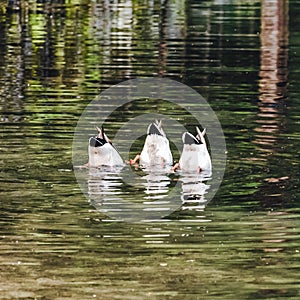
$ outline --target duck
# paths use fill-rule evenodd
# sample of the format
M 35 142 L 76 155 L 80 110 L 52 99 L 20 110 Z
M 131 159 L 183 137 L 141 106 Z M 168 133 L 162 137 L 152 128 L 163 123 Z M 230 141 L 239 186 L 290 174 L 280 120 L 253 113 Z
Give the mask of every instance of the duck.
M 196 129 L 197 135 L 195 136 L 189 132 L 184 132 L 182 136 L 183 145 L 183 149 L 178 163 L 173 166 L 172 170 L 174 171 L 180 168 L 184 172 L 189 172 L 193 173 L 194 172 L 199 173 L 201 172 L 210 173 L 212 169 L 211 158 L 207 148 L 206 142 L 204 137 L 206 133 L 206 128 L 201 132 L 197 126 Z
M 162 121 L 155 120 L 154 122 L 150 123 L 147 129 L 147 134 L 141 154 L 137 154 L 135 158 L 130 160 L 129 164 L 136 164 L 139 160 L 140 165 L 145 167 L 158 166 L 164 167 L 167 165 L 172 167 L 173 161 L 173 157 L 170 148 L 169 141 L 162 127 Z
M 122 166 L 124 163 L 119 153 L 115 147 L 109 139 L 105 133 L 102 125 L 102 128 L 96 127 L 98 132 L 97 136 L 89 138 L 89 144 L 88 149 L 89 159 L 87 165 L 89 167 L 95 167 L 97 168 L 103 166 L 107 166 L 111 167 L 116 166 Z

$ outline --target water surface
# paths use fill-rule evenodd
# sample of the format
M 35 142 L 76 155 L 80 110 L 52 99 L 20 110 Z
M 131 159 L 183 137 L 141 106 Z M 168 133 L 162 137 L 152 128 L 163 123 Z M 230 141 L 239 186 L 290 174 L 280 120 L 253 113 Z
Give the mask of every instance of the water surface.
M 298 17 L 300 9 L 298 1 L 271 0 L 255 1 L 128 1 L 19 1 L 0 2 L 0 165 L 1 228 L 0 237 L 0 290 L 2 299 L 291 299 L 299 299 L 300 284 L 299 279 L 300 236 L 299 201 L 299 64 L 300 42 Z M 206 98 L 219 117 L 227 142 L 227 168 L 221 188 L 211 202 L 183 203 L 167 217 L 151 222 L 137 223 L 121 222 L 108 216 L 94 203 L 84 196 L 74 176 L 72 162 L 72 140 L 77 121 L 84 109 L 99 93 L 112 85 L 139 76 L 164 76 L 189 85 Z M 104 200 L 121 197 L 139 203 L 145 198 L 167 194 L 174 185 L 181 177 L 163 175 L 158 181 L 137 170 L 141 186 L 134 189 L 119 184 L 120 174 L 90 174 L 91 183 L 104 180 L 106 190 Z M 121 115 L 107 124 L 107 131 L 113 135 L 124 122 Z M 158 184 L 152 193 L 145 194 L 145 184 L 150 181 Z M 141 139 L 132 146 L 132 153 L 139 152 L 143 143 Z M 133 114 L 153 107 L 129 107 Z M 190 116 L 182 114 L 177 117 L 188 125 Z M 175 196 L 182 201 L 182 189 Z M 175 160 L 179 159 L 179 151 L 175 152 Z M 167 128 L 171 135 L 174 129 Z

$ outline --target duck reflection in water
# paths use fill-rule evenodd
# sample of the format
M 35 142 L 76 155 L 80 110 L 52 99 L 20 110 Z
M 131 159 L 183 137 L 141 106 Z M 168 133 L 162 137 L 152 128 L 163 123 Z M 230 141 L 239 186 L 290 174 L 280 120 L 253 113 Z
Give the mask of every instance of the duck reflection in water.
M 175 178 L 164 172 L 150 172 L 148 173 L 144 170 L 140 170 L 141 174 L 134 173 L 132 179 L 128 178 L 128 170 L 123 168 L 122 171 L 116 171 L 112 172 L 111 169 L 99 168 L 90 168 L 88 178 L 88 196 L 90 204 L 94 206 L 97 210 L 117 220 L 130 221 L 151 220 L 164 218 L 172 214 L 172 212 L 181 210 L 198 211 L 203 211 L 207 204 L 206 194 L 210 187 L 207 182 L 210 178 L 203 173 L 197 174 L 181 173 L 179 177 L 177 173 Z M 178 181 L 182 184 L 177 185 Z
M 123 184 L 122 177 L 120 174 L 121 169 L 117 169 L 113 173 L 111 167 L 105 167 L 107 168 L 101 167 L 103 168 L 90 168 L 88 176 L 88 194 L 90 202 L 96 209 L 101 209 L 105 202 L 107 207 L 117 207 L 122 200 L 122 192 L 121 187 Z
M 155 172 L 147 173 L 141 170 L 142 174 L 132 173 L 127 168 L 123 168 L 121 172 L 113 171 L 103 168 L 90 168 L 88 178 L 88 194 L 89 202 L 99 211 L 118 220 L 134 221 L 160 219 L 168 215 L 179 207 L 178 199 L 176 205 L 170 195 L 170 188 L 171 180 L 166 174 Z
M 137 175 L 132 178 L 131 182 L 127 182 L 127 173 L 123 168 L 122 172 L 114 172 L 100 168 L 90 168 L 88 180 L 88 196 L 90 204 L 94 206 L 97 210 L 118 220 L 122 220 L 133 221 L 157 219 L 165 218 L 173 212 L 179 210 L 200 211 L 204 210 L 208 202 L 205 196 L 210 187 L 206 182 L 209 178 L 202 174 L 183 174 L 178 178 L 182 185 L 177 185 L 178 176 L 175 180 L 168 175 L 170 174 L 153 172 L 145 173 L 141 176 Z
M 208 201 L 205 197 L 205 195 L 208 191 L 211 185 L 205 184 L 206 181 L 210 180 L 210 178 L 206 173 L 196 174 L 186 173 L 181 176 L 180 180 L 182 184 L 181 201 L 182 199 L 182 210 L 204 210 L 205 206 L 206 206 Z
M 145 188 L 144 192 L 146 195 L 144 198 L 148 200 L 156 200 L 161 199 L 167 196 L 169 191 L 169 187 L 171 182 L 170 178 L 165 174 L 160 172 L 159 173 L 155 172 L 149 172 L 149 173 L 141 177 L 141 183 L 144 188 Z

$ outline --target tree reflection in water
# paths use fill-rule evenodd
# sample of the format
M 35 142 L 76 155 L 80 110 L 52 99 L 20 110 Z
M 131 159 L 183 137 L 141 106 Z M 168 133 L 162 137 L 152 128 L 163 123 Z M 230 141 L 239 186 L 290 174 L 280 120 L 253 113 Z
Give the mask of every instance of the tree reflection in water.
M 260 95 L 259 98 L 259 113 L 257 123 L 260 125 L 256 129 L 257 134 L 255 142 L 259 145 L 259 149 L 265 154 L 261 154 L 264 156 L 276 151 L 276 144 L 278 141 L 278 135 L 284 131 L 285 103 L 287 96 L 288 72 L 288 37 L 289 33 L 288 24 L 288 1 L 284 0 L 266 0 L 262 1 L 261 24 L 261 58 L 259 88 Z

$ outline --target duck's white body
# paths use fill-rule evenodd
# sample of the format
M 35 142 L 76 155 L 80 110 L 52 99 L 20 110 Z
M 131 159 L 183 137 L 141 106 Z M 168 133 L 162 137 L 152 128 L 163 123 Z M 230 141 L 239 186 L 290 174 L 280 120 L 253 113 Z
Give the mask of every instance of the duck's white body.
M 180 169 L 184 172 L 198 172 L 203 171 L 210 172 L 212 168 L 210 155 L 209 154 L 204 137 L 205 130 L 201 133 L 197 126 L 197 137 L 193 136 L 190 132 L 185 132 L 182 137 L 184 145 L 182 153 L 179 162 Z
M 194 145 L 184 145 L 182 154 L 179 162 L 181 170 L 187 172 L 201 170 L 211 170 L 211 162 L 209 154 L 205 146 L 203 145 L 198 145 L 192 144 Z
M 172 165 L 173 159 L 169 144 L 169 141 L 166 136 L 161 126 L 161 122 L 156 121 L 155 123 L 151 123 L 148 127 L 147 134 L 143 149 L 140 155 L 140 164 L 144 166 L 159 166 Z
M 102 130 L 98 128 L 98 133 L 97 137 L 92 137 L 89 139 L 89 143 L 88 152 L 89 156 L 88 167 L 114 166 L 120 166 L 124 164 L 123 160 L 120 155 L 116 149 L 111 143 L 104 132 L 102 127 Z

